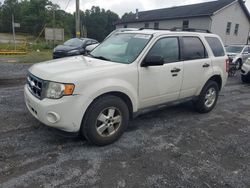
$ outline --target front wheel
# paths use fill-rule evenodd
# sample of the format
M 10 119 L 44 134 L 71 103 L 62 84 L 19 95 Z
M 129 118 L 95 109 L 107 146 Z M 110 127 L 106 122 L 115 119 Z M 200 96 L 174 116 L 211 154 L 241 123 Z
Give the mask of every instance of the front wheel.
M 241 69 L 242 65 L 242 61 L 243 60 L 239 59 L 235 62 L 236 65 L 236 69 L 239 70 Z
M 87 111 L 83 120 L 82 125 L 81 132 L 89 142 L 95 145 L 102 146 L 110 144 L 114 142 L 121 137 L 121 136 L 126 129 L 128 124 L 129 118 L 129 111 L 127 106 L 125 102 L 118 97 L 109 95 L 98 98 L 94 101 L 90 106 Z
M 197 101 L 195 101 L 195 107 L 198 112 L 203 113 L 207 113 L 211 111 L 215 106 L 217 102 L 219 91 L 218 85 L 215 81 L 209 80 L 205 85 L 202 90 Z
M 250 75 L 249 77 L 245 75 L 241 75 L 241 79 L 243 83 L 247 83 L 250 82 Z

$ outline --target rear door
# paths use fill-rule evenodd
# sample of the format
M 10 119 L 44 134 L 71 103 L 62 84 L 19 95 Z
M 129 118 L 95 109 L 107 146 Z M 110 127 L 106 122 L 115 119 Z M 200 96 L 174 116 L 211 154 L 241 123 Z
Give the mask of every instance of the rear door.
M 211 59 L 209 57 L 208 59 L 208 54 L 202 41 L 198 36 L 183 36 L 181 39 L 181 48 L 183 64 L 184 73 L 183 74 L 183 81 L 181 90 L 180 94 L 180 98 L 185 98 L 190 97 L 196 95 L 196 94 L 202 85 L 206 82 L 208 75 L 212 75 L 213 71 Z

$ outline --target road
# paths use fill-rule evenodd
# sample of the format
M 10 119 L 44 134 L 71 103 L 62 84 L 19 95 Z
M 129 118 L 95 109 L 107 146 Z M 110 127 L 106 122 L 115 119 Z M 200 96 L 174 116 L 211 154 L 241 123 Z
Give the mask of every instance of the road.
M 230 78 L 227 85 L 221 93 L 216 107 L 210 114 L 199 114 L 195 112 L 190 102 L 167 108 L 140 116 L 132 121 L 128 129 L 121 139 L 112 145 L 101 147 L 96 147 L 79 138 L 66 138 L 58 134 L 52 129 L 40 123 L 28 113 L 23 100 L 23 92 L 24 76 L 28 66 L 22 65 L 16 70 L 15 75 L 20 79 L 16 79 L 7 72 L 13 71 L 13 67 L 0 63 L 0 112 L 0 187 L 8 188 L 17 187 L 121 187 L 191 187 L 246 188 L 250 186 L 250 85 L 241 84 L 239 76 Z M 5 76 L 1 73 L 3 69 Z

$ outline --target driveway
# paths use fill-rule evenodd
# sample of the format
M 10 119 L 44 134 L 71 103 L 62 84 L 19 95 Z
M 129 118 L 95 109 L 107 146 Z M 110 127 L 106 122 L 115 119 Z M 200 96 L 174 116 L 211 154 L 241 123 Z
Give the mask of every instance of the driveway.
M 25 73 L 29 65 L 21 65 L 10 67 L 13 65 L 0 64 L 0 170 L 0 187 L 92 187 L 192 187 L 245 188 L 250 187 L 250 86 L 241 84 L 239 75 L 229 79 L 228 84 L 221 93 L 216 107 L 210 114 L 199 114 L 195 112 L 190 102 L 167 108 L 140 116 L 132 121 L 128 129 L 121 139 L 112 145 L 101 147 L 96 147 L 78 138 L 66 138 L 60 135 L 53 130 L 40 123 L 28 113 L 23 100 L 23 88 Z

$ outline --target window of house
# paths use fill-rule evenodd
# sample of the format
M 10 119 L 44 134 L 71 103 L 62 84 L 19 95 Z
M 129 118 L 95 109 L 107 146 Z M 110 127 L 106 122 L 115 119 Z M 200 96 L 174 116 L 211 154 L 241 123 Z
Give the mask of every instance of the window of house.
M 185 29 L 189 28 L 189 20 L 184 20 L 183 23 L 183 29 Z
M 128 27 L 126 23 L 124 26 L 124 28 L 127 28 Z
M 215 57 L 217 57 L 224 56 L 225 54 L 222 43 L 221 43 L 219 39 L 214 37 L 205 37 L 209 45 L 212 50 Z
M 157 56 L 161 56 L 165 59 L 164 60 L 165 63 L 178 62 L 180 58 L 179 57 L 179 43 L 178 38 L 174 37 L 166 37 L 168 38 L 163 38 L 158 40 L 151 49 L 148 54 L 148 55 Z
M 240 24 L 236 24 L 235 26 L 234 35 L 238 35 L 239 25 Z
M 149 28 L 149 23 L 145 23 L 145 28 Z
M 227 23 L 226 34 L 229 35 L 230 35 L 231 31 L 231 27 L 232 23 L 230 22 Z
M 182 56 L 183 60 L 188 60 L 203 59 L 208 57 L 207 52 L 203 44 L 199 38 L 197 37 L 184 37 L 182 38 L 183 44 L 183 54 Z
M 155 22 L 154 25 L 154 29 L 159 29 L 159 22 Z

